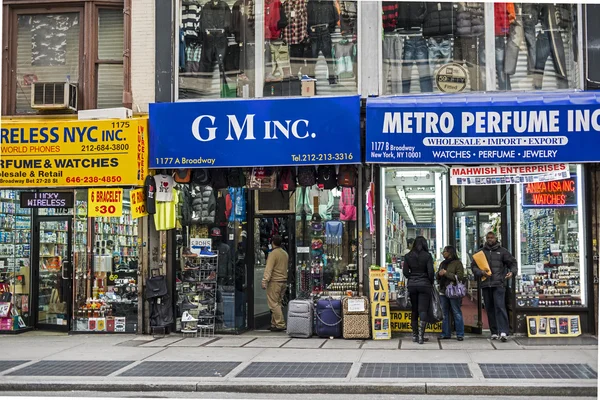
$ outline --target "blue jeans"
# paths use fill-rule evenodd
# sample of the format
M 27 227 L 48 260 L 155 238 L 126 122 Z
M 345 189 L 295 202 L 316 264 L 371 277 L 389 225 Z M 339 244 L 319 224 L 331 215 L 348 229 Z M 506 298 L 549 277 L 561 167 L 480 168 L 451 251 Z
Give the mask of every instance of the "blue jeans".
M 450 311 L 452 311 L 455 327 L 457 337 L 464 337 L 464 322 L 461 307 L 461 298 L 449 298 L 445 295 L 441 295 L 440 297 L 444 318 L 442 325 L 442 335 L 445 337 L 450 338 L 452 333 L 450 321 Z
M 433 87 L 431 71 L 429 63 L 429 50 L 426 39 L 422 37 L 408 37 L 404 43 L 404 53 L 402 71 L 402 88 L 403 93 L 410 93 L 411 81 L 411 74 L 413 62 L 416 62 L 420 79 L 420 85 L 421 93 L 428 93 L 433 91 Z

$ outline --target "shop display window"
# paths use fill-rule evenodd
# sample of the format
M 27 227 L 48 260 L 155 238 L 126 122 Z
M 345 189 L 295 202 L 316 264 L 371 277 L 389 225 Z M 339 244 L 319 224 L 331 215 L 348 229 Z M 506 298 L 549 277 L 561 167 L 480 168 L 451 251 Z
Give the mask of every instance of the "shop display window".
M 388 167 L 382 169 L 381 175 L 382 179 L 381 185 L 385 190 L 381 200 L 380 209 L 385 211 L 383 222 L 380 227 L 380 235 L 384 238 L 385 250 L 382 254 L 381 265 L 386 265 L 390 287 L 390 300 L 394 306 L 400 290 L 406 285 L 402 270 L 404 257 L 411 249 L 412 243 L 417 236 L 422 236 L 427 239 L 431 253 L 435 261 L 435 269 L 441 259 L 441 251 L 448 243 L 448 238 L 446 233 L 447 203 L 447 174 L 444 168 L 435 167 L 411 168 Z
M 519 274 L 517 278 L 516 299 L 518 307 L 570 307 L 585 306 L 585 264 L 583 238 L 582 193 L 581 166 L 571 166 L 571 178 L 558 181 L 531 183 L 520 185 L 518 191 L 519 203 L 521 207 L 519 214 L 519 238 L 518 242 L 519 266 Z
M 484 3 L 470 2 L 382 2 L 382 24 L 383 32 L 382 55 L 382 94 L 388 94 L 446 92 L 451 93 L 467 91 L 485 91 L 485 28 L 484 19 L 485 7 Z
M 32 326 L 34 320 L 31 310 L 31 234 L 32 210 L 20 208 L 19 191 L 13 190 L 0 190 L 0 331 L 16 331 Z
M 498 90 L 545 90 L 570 89 L 579 87 L 578 61 L 577 6 L 572 4 L 536 3 L 494 3 L 495 28 L 495 59 Z
M 138 247 L 138 221 L 131 216 L 130 189 L 123 189 L 123 214 L 119 217 L 111 217 L 87 218 L 87 190 L 77 191 L 74 225 L 73 262 L 76 288 L 73 315 L 74 323 L 73 330 L 78 331 L 124 332 L 137 333 L 138 289 L 138 262 L 139 258 Z M 91 254 L 84 252 L 89 241 L 93 250 Z

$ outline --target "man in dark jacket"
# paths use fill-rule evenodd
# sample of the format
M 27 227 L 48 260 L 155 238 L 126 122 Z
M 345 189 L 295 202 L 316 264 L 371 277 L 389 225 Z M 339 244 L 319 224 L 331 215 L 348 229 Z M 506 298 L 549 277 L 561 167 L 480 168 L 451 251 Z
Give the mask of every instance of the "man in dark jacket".
M 517 262 L 507 249 L 503 248 L 497 240 L 496 236 L 492 231 L 486 234 L 486 241 L 482 249 L 488 263 L 491 275 L 485 274 L 481 268 L 473 261 L 471 267 L 474 275 L 482 278 L 481 285 L 483 298 L 492 336 L 492 340 L 497 340 L 499 336 L 503 342 L 507 341 L 509 330 L 508 314 L 506 310 L 505 301 L 506 281 L 517 273 Z

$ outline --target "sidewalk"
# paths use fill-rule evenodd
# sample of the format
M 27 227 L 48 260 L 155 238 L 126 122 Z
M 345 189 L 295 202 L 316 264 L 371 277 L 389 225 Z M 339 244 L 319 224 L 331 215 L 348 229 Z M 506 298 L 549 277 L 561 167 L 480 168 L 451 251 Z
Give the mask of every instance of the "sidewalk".
M 100 391 L 186 391 L 256 393 L 309 393 L 482 395 L 597 396 L 598 339 L 589 336 L 570 339 L 552 339 L 545 343 L 539 339 L 515 338 L 506 343 L 478 337 L 468 337 L 462 343 L 455 340 L 438 341 L 431 335 L 428 343 L 421 345 L 412 342 L 408 335 L 387 341 L 328 339 L 291 339 L 284 334 L 254 331 L 244 335 L 184 339 L 178 334 L 155 340 L 150 336 L 120 335 L 66 335 L 32 332 L 16 336 L 0 336 L 0 391 L 64 391 L 77 390 Z

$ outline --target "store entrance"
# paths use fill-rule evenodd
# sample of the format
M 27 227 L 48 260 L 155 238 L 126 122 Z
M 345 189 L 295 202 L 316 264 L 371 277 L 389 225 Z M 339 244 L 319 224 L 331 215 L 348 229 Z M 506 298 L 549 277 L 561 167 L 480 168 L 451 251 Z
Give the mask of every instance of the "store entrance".
M 34 281 L 33 292 L 36 308 L 36 328 L 68 332 L 70 328 L 72 296 L 72 217 L 37 217 L 35 225 L 33 251 L 33 265 Z
M 467 296 L 463 298 L 462 305 L 462 310 L 466 332 L 477 333 L 482 333 L 482 329 L 489 329 L 487 314 L 483 312 L 483 307 L 481 294 L 480 281 L 475 279 L 471 269 L 472 256 L 482 248 L 485 235 L 490 231 L 495 232 L 499 239 L 506 235 L 504 229 L 506 219 L 505 214 L 502 209 L 494 210 L 487 209 L 483 210 L 479 210 L 460 212 L 454 212 L 454 229 L 455 233 L 454 238 L 456 248 L 459 256 L 464 266 L 468 278 L 467 283 Z
M 294 258 L 295 252 L 293 247 L 295 234 L 295 215 L 285 215 L 262 217 L 256 217 L 254 220 L 254 258 L 253 279 L 254 299 L 253 306 L 254 330 L 263 330 L 268 329 L 271 325 L 271 314 L 267 302 L 266 291 L 261 288 L 262 281 L 268 256 L 271 250 L 271 242 L 274 235 L 279 235 L 283 238 L 282 247 L 289 255 L 288 274 L 288 292 L 292 299 L 294 295 Z M 284 308 L 284 315 L 287 313 Z

